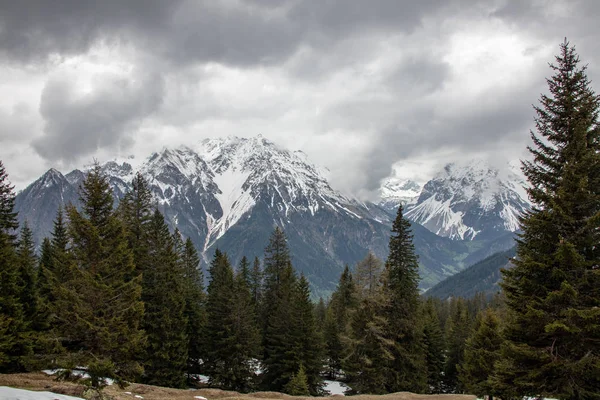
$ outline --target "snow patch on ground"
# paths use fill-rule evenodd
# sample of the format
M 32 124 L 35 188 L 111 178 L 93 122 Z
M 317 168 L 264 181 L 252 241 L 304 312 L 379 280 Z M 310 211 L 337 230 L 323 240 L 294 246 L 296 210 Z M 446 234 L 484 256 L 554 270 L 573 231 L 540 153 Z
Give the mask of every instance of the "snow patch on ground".
M 344 392 L 350 388 L 345 384 L 341 382 L 337 381 L 325 380 L 324 382 L 325 384 L 324 389 L 332 395 L 344 395 Z
M 0 389 L 0 399 L 7 400 L 84 400 L 81 398 L 64 395 L 48 392 L 39 392 L 2 386 Z

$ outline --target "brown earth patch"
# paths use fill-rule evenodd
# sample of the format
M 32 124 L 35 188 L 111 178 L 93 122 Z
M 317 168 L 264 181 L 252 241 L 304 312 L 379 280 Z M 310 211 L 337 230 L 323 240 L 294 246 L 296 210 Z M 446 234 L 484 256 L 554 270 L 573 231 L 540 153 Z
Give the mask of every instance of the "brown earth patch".
M 142 396 L 144 400 L 194 400 L 194 396 L 202 396 L 210 400 L 226 399 L 231 400 L 252 400 L 257 399 L 280 400 L 284 399 L 295 400 L 301 400 L 316 399 L 312 397 L 296 397 L 276 392 L 259 392 L 247 394 L 242 394 L 235 392 L 216 389 L 200 389 L 196 390 L 174 389 L 142 384 L 132 384 L 122 390 L 116 385 L 107 386 L 103 392 L 115 400 L 138 400 L 134 395 Z M 85 386 L 71 382 L 57 381 L 51 376 L 41 373 L 23 373 L 21 374 L 0 374 L 0 386 L 6 386 L 37 391 L 46 391 L 78 397 L 83 397 Z M 422 395 L 405 392 L 400 392 L 381 396 L 367 395 L 352 396 L 352 400 L 475 400 L 477 396 L 465 395 Z M 342 396 L 330 396 L 322 399 L 334 398 L 338 399 Z

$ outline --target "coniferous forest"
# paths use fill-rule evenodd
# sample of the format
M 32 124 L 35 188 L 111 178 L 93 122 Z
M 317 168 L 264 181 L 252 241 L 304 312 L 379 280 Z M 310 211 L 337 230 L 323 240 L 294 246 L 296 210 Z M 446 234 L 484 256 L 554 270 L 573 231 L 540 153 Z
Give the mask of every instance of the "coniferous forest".
M 56 214 L 52 235 L 36 251 L 30 225 L 18 226 L 14 205 L 15 193 L 0 162 L 0 373 L 35 371 L 46 368 L 59 369 L 64 380 L 75 367 L 86 367 L 92 387 L 101 388 L 108 377 L 120 384 L 133 381 L 178 388 L 196 386 L 200 375 L 208 376 L 210 386 L 242 392 L 264 390 L 315 396 L 324 394 L 324 379 L 346 382 L 350 394 L 380 394 L 403 391 L 419 393 L 467 393 L 513 400 L 525 396 L 580 400 L 600 398 L 600 129 L 598 122 L 600 99 L 593 91 L 573 46 L 563 42 L 548 81 L 548 92 L 535 109 L 536 116 L 529 161 L 522 162 L 534 207 L 520 218 L 521 230 L 512 267 L 503 271 L 502 290 L 494 296 L 476 295 L 470 299 L 452 298 L 446 302 L 418 294 L 418 265 L 409 224 L 400 205 L 390 231 L 388 259 L 381 260 L 369 253 L 356 266 L 346 266 L 331 298 L 312 302 L 307 278 L 295 272 L 284 230 L 275 227 L 261 259 L 243 259 L 233 266 L 225 252 L 215 250 L 205 279 L 199 266 L 200 258 L 190 239 L 168 229 L 164 216 L 156 209 L 148 183 L 138 174 L 132 183 L 133 188 L 115 208 L 110 184 L 97 164 L 87 175 L 80 189 L 81 208 L 67 205 Z

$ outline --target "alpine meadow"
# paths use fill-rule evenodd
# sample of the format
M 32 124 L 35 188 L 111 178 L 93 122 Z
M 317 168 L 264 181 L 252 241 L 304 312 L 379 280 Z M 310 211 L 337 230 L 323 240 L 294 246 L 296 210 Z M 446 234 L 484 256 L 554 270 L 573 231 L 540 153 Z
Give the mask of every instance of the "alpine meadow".
M 445 4 L 379 0 L 372 2 L 233 1 L 105 2 L 59 0 L 54 7 L 28 0 L 0 5 L 0 69 L 7 78 L 0 85 L 0 246 L 0 399 L 276 399 L 351 396 L 364 400 L 600 400 L 600 98 L 591 80 L 600 76 L 600 59 L 595 59 L 595 25 L 595 1 L 456 0 Z M 573 35 L 556 45 L 553 23 Z

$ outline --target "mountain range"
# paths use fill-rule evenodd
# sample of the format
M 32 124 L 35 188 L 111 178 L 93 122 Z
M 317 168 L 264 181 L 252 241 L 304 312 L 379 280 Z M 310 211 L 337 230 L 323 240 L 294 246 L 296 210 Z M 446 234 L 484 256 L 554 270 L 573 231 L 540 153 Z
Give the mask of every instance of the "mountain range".
M 327 295 L 333 290 L 345 264 L 353 265 L 370 251 L 382 258 L 386 257 L 391 223 L 399 203 L 407 204 L 407 214 L 413 221 L 414 243 L 420 258 L 421 288 L 425 289 L 495 252 L 509 249 L 513 244 L 513 232 L 518 226 L 507 222 L 528 206 L 516 188 L 517 178 L 501 179 L 501 174 L 477 161 L 471 167 L 461 168 L 451 165 L 422 187 L 413 182 L 386 181 L 381 187 L 385 194 L 379 204 L 361 201 L 332 188 L 321 169 L 310 162 L 304 153 L 289 151 L 259 136 L 251 138 L 232 137 L 206 140 L 189 147 L 163 148 L 134 167 L 131 160 L 109 161 L 101 166 L 113 189 L 116 203 L 125 194 L 135 173 L 139 172 L 148 180 L 158 208 L 165 214 L 167 221 L 195 243 L 206 266 L 216 248 L 226 251 L 233 263 L 238 263 L 242 256 L 261 258 L 274 226 L 280 226 L 286 232 L 294 266 L 308 277 L 315 295 Z M 16 196 L 16 207 L 20 218 L 34 227 L 37 242 L 49 234 L 58 206 L 70 203 L 78 205 L 78 188 L 85 176 L 86 169 L 77 169 L 65 174 L 52 168 Z M 436 201 L 439 207 L 430 207 Z M 496 179 L 486 184 L 490 177 Z

